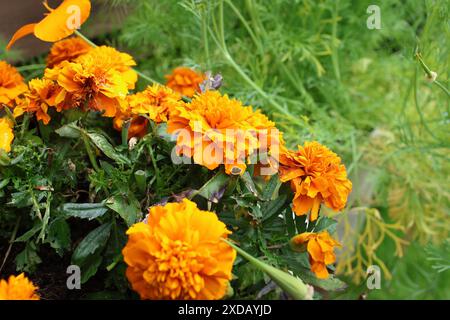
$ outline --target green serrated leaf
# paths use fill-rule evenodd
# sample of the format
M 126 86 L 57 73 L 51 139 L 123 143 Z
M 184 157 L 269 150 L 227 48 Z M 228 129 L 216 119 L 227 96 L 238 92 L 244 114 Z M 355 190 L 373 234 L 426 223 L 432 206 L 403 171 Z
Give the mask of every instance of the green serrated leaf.
M 329 218 L 325 216 L 321 216 L 317 222 L 314 228 L 314 232 L 328 231 L 328 233 L 332 234 L 336 231 L 337 221 L 331 218 Z
M 109 198 L 106 202 L 106 206 L 112 210 L 118 213 L 130 227 L 133 223 L 134 224 L 141 215 L 140 205 L 136 198 L 130 193 L 127 197 L 120 195 L 113 196 Z
M 273 199 L 274 194 L 278 187 L 281 183 L 279 180 L 278 175 L 272 175 L 269 181 L 265 187 L 262 193 L 262 198 L 268 200 Z
M 281 213 L 283 208 L 285 208 L 285 205 L 287 197 L 284 195 L 280 195 L 280 196 L 273 200 L 265 202 L 263 202 L 262 207 L 263 217 L 263 221 L 264 221 L 268 220 L 277 215 Z
M 87 282 L 90 278 L 96 274 L 98 269 L 101 264 L 102 260 L 102 258 L 100 254 L 95 254 L 88 257 L 79 265 L 81 270 L 81 277 L 80 282 L 83 284 Z
M 61 210 L 65 215 L 79 218 L 91 220 L 101 216 L 107 212 L 108 210 L 104 203 L 67 203 L 62 206 Z
M 74 251 L 72 258 L 72 263 L 79 265 L 84 263 L 84 259 L 85 260 L 92 255 L 98 250 L 100 250 L 105 246 L 108 239 L 110 235 L 111 227 L 111 223 L 109 222 L 100 226 L 92 231 L 82 240 Z
M 19 253 L 16 257 L 15 262 L 16 260 L 16 267 L 17 271 L 23 271 L 31 273 L 35 271 L 38 264 L 40 264 L 42 261 L 38 255 L 37 252 L 37 248 L 34 242 L 27 242 L 27 243 L 24 250 Z
M 346 284 L 335 276 L 330 274 L 330 276 L 326 279 L 320 279 L 315 276 L 315 274 L 308 270 L 303 271 L 299 273 L 300 278 L 305 281 L 305 282 L 314 286 L 319 287 L 327 291 L 331 291 L 342 290 L 346 288 L 348 284 Z
M 105 155 L 111 159 L 115 160 L 117 163 L 130 165 L 131 161 L 126 157 L 119 153 L 109 142 L 104 136 L 98 133 L 92 132 L 88 132 L 87 135 L 91 140 Z
M 58 254 L 62 255 L 63 251 L 70 248 L 71 238 L 71 233 L 69 225 L 63 218 L 58 217 L 58 218 L 54 220 L 49 224 L 48 233 L 46 241 L 58 252 Z

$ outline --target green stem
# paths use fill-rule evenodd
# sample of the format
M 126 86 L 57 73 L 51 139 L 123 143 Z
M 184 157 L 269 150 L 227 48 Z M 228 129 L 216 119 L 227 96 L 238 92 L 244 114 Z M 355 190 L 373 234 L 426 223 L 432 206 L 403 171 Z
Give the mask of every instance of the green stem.
M 122 146 L 127 148 L 128 146 L 128 135 L 129 129 L 131 125 L 131 120 L 132 122 L 131 118 L 130 120 L 124 122 L 122 126 L 121 138 L 122 140 Z
M 339 59 L 337 49 L 337 31 L 338 11 L 339 1 L 337 0 L 335 2 L 335 7 L 333 13 L 332 37 L 332 44 L 333 48 L 332 57 L 332 62 L 334 71 L 336 78 L 340 83 L 341 79 L 339 63 Z
M 25 113 L 25 114 L 23 118 L 21 130 L 20 135 L 21 138 L 23 138 L 26 130 L 28 129 L 29 121 L 30 121 L 30 117 L 28 113 Z
M 20 214 L 17 219 L 16 224 L 14 228 L 10 239 L 9 242 L 8 248 L 6 252 L 1 266 L 0 267 L 0 274 L 6 262 L 11 250 L 17 234 L 19 227 L 21 219 L 21 218 Z
M 209 69 L 211 68 L 210 55 L 209 51 L 208 34 L 207 24 L 208 12 L 210 10 L 206 9 L 202 16 L 202 33 L 204 46 L 205 52 L 205 56 L 207 68 Z M 206 5 L 208 6 L 209 9 L 209 5 L 208 1 Z
M 160 184 L 160 177 L 159 168 L 157 166 L 156 159 L 154 155 L 153 149 L 151 144 L 150 143 L 148 147 L 150 155 L 153 167 L 154 167 L 156 178 L 156 180 L 158 188 L 159 188 Z
M 433 76 L 431 69 L 426 65 L 421 56 L 420 52 L 416 52 L 415 56 L 424 71 L 427 75 L 428 78 L 432 80 Z M 436 85 L 442 90 L 450 97 L 450 93 L 447 88 L 437 80 L 433 80 L 432 84 L 433 83 Z
M 74 33 L 79 37 L 82 39 L 91 46 L 95 48 L 98 47 L 97 45 L 85 36 L 82 33 L 77 30 L 75 30 Z
M 95 171 L 99 171 L 100 169 L 96 161 L 96 157 L 92 148 L 90 144 L 89 139 L 85 132 L 82 129 L 81 132 L 81 136 L 85 145 L 86 150 L 91 163 Z
M 219 19 L 218 28 L 217 32 L 219 36 L 219 39 L 216 39 L 213 34 L 212 37 L 216 42 L 224 57 L 228 62 L 245 81 L 261 96 L 265 99 L 276 109 L 280 112 L 288 117 L 292 120 L 297 121 L 297 119 L 285 108 L 278 103 L 253 81 L 242 69 L 235 61 L 231 56 L 228 50 L 225 39 L 224 25 L 223 12 L 223 1 L 219 1 Z M 212 33 L 211 29 L 210 32 Z
M 312 299 L 312 293 L 306 284 L 303 283 L 303 281 L 289 274 L 255 258 L 231 242 L 223 238 L 221 240 L 228 244 L 234 249 L 243 257 L 247 260 L 254 266 L 265 273 L 292 298 L 298 300 L 308 300 Z

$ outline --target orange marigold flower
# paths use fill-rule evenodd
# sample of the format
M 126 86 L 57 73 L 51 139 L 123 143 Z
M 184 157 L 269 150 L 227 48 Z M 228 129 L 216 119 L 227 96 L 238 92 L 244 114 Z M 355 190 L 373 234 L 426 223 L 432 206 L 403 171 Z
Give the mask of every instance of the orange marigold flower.
M 341 244 L 337 241 L 333 239 L 327 231 L 322 231 L 324 232 L 316 233 L 307 232 L 294 236 L 291 240 L 292 247 L 298 247 L 306 244 L 306 247 L 309 254 L 309 259 L 311 267 L 311 271 L 315 273 L 317 277 L 323 279 L 328 278 L 329 274 L 326 266 L 335 262 L 336 258 L 334 252 L 334 247 L 341 247 Z
M 43 3 L 45 7 L 49 12 L 40 22 L 26 25 L 17 30 L 10 41 L 7 46 L 7 51 L 18 40 L 30 34 L 33 34 L 38 38 L 44 41 L 51 42 L 55 42 L 60 40 L 69 36 L 85 22 L 89 16 L 91 7 L 91 4 L 89 0 L 65 0 L 55 9 L 50 8 L 45 0 Z
M 13 107 L 19 96 L 24 93 L 27 89 L 27 87 L 22 76 L 19 73 L 16 68 L 4 61 L 0 61 L 0 108 L 3 107 L 3 104 L 8 106 Z
M 205 79 L 205 75 L 198 73 L 191 69 L 186 67 L 179 67 L 173 70 L 172 74 L 166 76 L 167 81 L 166 85 L 170 88 L 179 93 L 185 96 L 189 97 L 193 97 L 195 94 L 200 92 L 200 85 Z
M 198 209 L 195 203 L 185 199 L 179 203 L 169 203 L 164 206 L 155 206 L 150 208 L 147 223 L 141 222 L 134 225 L 127 231 L 129 237 L 128 242 L 123 250 L 124 261 L 128 265 L 126 275 L 134 290 L 139 293 L 141 299 L 206 299 L 210 300 L 222 298 L 226 292 L 236 254 L 235 250 L 221 240 L 231 233 L 219 219 L 215 213 Z
M 73 62 L 77 58 L 92 49 L 92 47 L 82 39 L 77 37 L 67 39 L 63 40 L 54 43 L 47 58 L 47 67 L 52 68 L 57 65 L 64 61 Z
M 17 117 L 26 112 L 32 112 L 36 114 L 37 119 L 42 121 L 46 125 L 48 124 L 51 118 L 48 114 L 48 107 L 57 107 L 59 112 L 61 110 L 59 106 L 65 101 L 66 92 L 61 87 L 51 80 L 45 79 L 34 79 L 29 82 L 29 91 L 25 94 L 25 98 L 22 103 L 17 106 L 14 110 L 14 116 Z
M 146 115 L 156 123 L 167 122 L 171 111 L 176 107 L 182 105 L 183 103 L 179 94 L 167 87 L 156 84 L 149 86 L 143 91 L 127 97 L 128 102 L 129 104 L 130 112 L 135 115 L 142 114 Z
M 13 128 L 13 124 L 11 120 L 7 118 L 0 118 L 0 149 L 2 149 L 7 153 L 11 151 L 11 144 L 14 138 Z
M 133 89 L 137 80 L 137 73 L 130 67 L 136 64 L 130 55 L 118 51 L 113 48 L 103 46 L 92 49 L 87 53 L 78 57 L 74 62 L 69 62 L 65 61 L 52 69 L 47 69 L 45 73 L 46 78 L 57 82 L 67 92 L 70 99 L 66 99 L 64 103 L 70 107 L 84 107 L 85 105 L 92 110 L 103 111 L 105 117 L 114 117 L 122 107 L 129 89 Z
M 38 288 L 22 273 L 17 276 L 12 275 L 6 280 L 0 280 L 0 300 L 38 300 L 40 299 L 36 291 Z
M 254 154 L 262 144 L 259 138 L 259 133 L 262 129 L 269 130 L 275 129 L 274 123 L 270 121 L 258 111 L 253 111 L 252 107 L 244 107 L 241 102 L 235 99 L 231 99 L 226 95 L 222 95 L 216 91 L 208 91 L 200 95 L 195 96 L 191 102 L 174 109 L 170 116 L 168 123 L 168 132 L 178 134 L 176 148 L 178 154 L 193 158 L 194 162 L 204 166 L 211 170 L 215 169 L 221 164 L 225 164 L 226 174 L 243 174 L 246 168 L 246 163 L 250 155 Z M 258 124 L 255 128 L 256 121 Z
M 338 211 L 344 208 L 346 204 L 348 196 L 352 189 L 352 183 L 347 177 L 345 166 L 341 164 L 341 160 L 336 154 L 317 142 L 306 142 L 304 146 L 298 146 L 298 151 L 282 150 L 280 154 L 280 169 L 279 167 L 280 180 L 283 182 L 291 181 L 291 186 L 295 193 L 293 204 L 294 212 L 298 215 L 304 215 L 311 209 L 311 221 L 316 220 L 322 202 L 331 209 Z

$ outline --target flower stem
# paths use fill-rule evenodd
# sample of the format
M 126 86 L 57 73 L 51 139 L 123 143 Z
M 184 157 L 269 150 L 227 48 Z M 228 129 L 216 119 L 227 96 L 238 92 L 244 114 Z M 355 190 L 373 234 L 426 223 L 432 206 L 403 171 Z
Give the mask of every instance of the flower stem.
M 87 136 L 85 132 L 83 131 L 81 131 L 81 136 L 85 145 L 86 150 L 88 154 L 88 156 L 92 165 L 95 170 L 95 171 L 99 171 L 100 169 L 98 166 L 94 152 L 91 146 Z
M 6 262 L 11 250 L 15 240 L 19 227 L 21 219 L 21 218 L 20 214 L 17 219 L 16 224 L 13 231 L 10 239 L 8 248 L 6 252 L 1 266 L 0 267 L 0 274 Z
M 222 238 L 221 240 L 228 244 L 253 265 L 265 273 L 292 298 L 298 300 L 312 300 L 312 287 L 305 284 L 302 280 L 274 267 L 267 264 L 252 256 L 234 244 L 230 241 L 226 239 Z

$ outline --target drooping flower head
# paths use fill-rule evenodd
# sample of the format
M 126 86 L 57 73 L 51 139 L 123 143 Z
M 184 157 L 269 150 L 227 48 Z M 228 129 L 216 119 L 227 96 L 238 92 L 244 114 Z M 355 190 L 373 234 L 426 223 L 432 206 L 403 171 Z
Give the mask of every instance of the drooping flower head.
M 49 107 L 56 107 L 58 111 L 61 111 L 61 106 L 65 99 L 65 92 L 62 87 L 61 87 L 51 80 L 45 79 L 34 79 L 29 82 L 29 90 L 25 95 L 25 97 L 22 101 L 14 110 L 14 116 L 17 117 L 26 112 L 35 113 L 37 120 L 41 120 L 46 125 L 48 124 L 51 118 L 48 112 Z
M 200 85 L 205 79 L 205 75 L 198 73 L 191 69 L 186 67 L 179 67 L 173 70 L 172 74 L 166 76 L 167 81 L 166 85 L 170 88 L 186 97 L 193 97 L 195 94 L 200 92 Z
M 87 107 L 92 110 L 104 112 L 104 116 L 109 117 L 114 117 L 120 108 L 125 99 L 129 89 L 133 89 L 137 80 L 137 73 L 130 67 L 135 65 L 133 58 L 128 54 L 119 52 L 113 48 L 102 46 L 90 50 L 88 53 L 80 56 L 73 62 L 64 61 L 53 69 L 46 69 L 45 76 L 46 78 L 57 82 L 67 93 L 65 104 L 71 107 Z
M 124 261 L 128 266 L 126 275 L 133 289 L 140 294 L 141 299 L 205 299 L 209 300 L 222 298 L 226 292 L 236 254 L 235 250 L 221 240 L 230 234 L 224 223 L 220 222 L 215 213 L 198 209 L 195 203 L 185 199 L 180 203 L 169 203 L 163 206 L 155 206 L 150 208 L 147 222 L 141 222 L 134 225 L 127 231 L 129 237 L 128 242 L 123 250 Z
M 311 267 L 311 271 L 315 273 L 317 277 L 323 279 L 328 278 L 329 274 L 326 266 L 335 262 L 336 259 L 334 251 L 334 247 L 341 247 L 340 243 L 331 237 L 327 230 L 319 233 L 315 233 L 307 232 L 294 236 L 291 240 L 293 247 L 300 247 L 306 244 L 306 248 L 309 254 L 309 259 Z
M 52 68 L 57 65 L 64 61 L 73 62 L 77 58 L 92 49 L 92 47 L 82 39 L 77 37 L 74 37 L 66 39 L 54 43 L 47 58 L 47 67 Z
M 38 300 L 40 299 L 36 291 L 38 288 L 22 273 L 17 276 L 12 275 L 6 280 L 0 280 L 0 300 Z
M 2 149 L 7 153 L 11 151 L 11 144 L 14 138 L 13 128 L 13 124 L 11 120 L 5 117 L 4 118 L 0 118 L 0 149 Z
M 281 181 L 284 182 L 290 181 L 292 189 L 295 193 L 293 204 L 294 212 L 298 215 L 302 215 L 311 210 L 311 214 L 310 218 L 312 222 L 317 219 L 321 203 L 336 211 L 342 210 L 346 204 L 348 196 L 352 189 L 352 183 L 347 177 L 345 166 L 341 164 L 341 160 L 336 154 L 317 142 L 307 142 L 302 146 L 298 145 L 298 151 L 293 151 L 285 149 L 280 152 L 280 165 L 279 172 Z
M 89 0 L 65 0 L 55 9 L 50 8 L 45 0 L 43 3 L 45 7 L 49 12 L 40 22 L 25 25 L 16 31 L 7 46 L 7 51 L 18 40 L 30 34 L 34 34 L 38 38 L 47 42 L 56 42 L 69 36 L 85 22 L 89 16 L 91 7 L 91 4 Z
M 12 66 L 4 61 L 0 61 L 0 110 L 3 106 L 3 104 L 8 106 L 13 107 L 17 101 L 18 97 L 26 91 L 27 87 L 25 83 L 23 78 L 17 70 L 17 69 Z
M 168 132 L 178 134 L 176 148 L 178 154 L 193 158 L 194 162 L 204 166 L 211 170 L 215 169 L 221 164 L 225 164 L 225 169 L 228 174 L 244 174 L 248 157 L 256 152 L 262 144 L 260 140 L 260 131 L 275 129 L 275 125 L 258 111 L 253 111 L 252 107 L 244 107 L 239 100 L 231 99 L 226 95 L 222 95 L 216 91 L 208 91 L 202 94 L 195 96 L 191 102 L 174 109 L 168 122 Z

